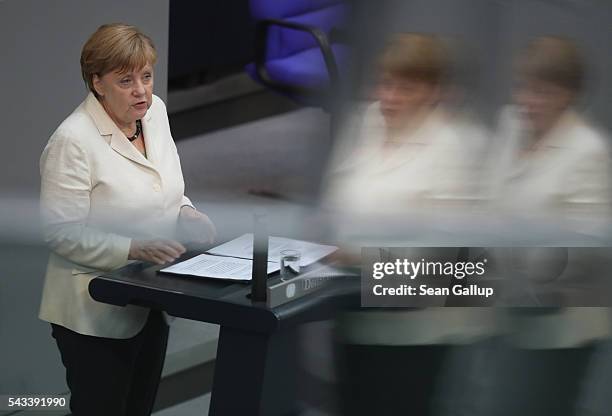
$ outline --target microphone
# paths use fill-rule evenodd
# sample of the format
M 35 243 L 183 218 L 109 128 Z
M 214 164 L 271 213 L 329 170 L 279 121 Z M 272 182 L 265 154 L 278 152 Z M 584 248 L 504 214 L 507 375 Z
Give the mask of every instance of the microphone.
M 268 255 L 268 236 L 265 212 L 256 212 L 254 215 L 253 254 L 251 288 L 251 298 L 252 302 L 266 302 L 267 298 Z

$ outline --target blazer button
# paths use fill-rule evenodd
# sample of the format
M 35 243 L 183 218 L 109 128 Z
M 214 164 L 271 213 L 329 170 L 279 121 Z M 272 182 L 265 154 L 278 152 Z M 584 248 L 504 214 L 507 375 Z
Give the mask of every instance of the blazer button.
M 156 182 L 153 186 L 153 190 L 156 192 L 159 192 L 161 189 L 160 185 L 157 183 Z

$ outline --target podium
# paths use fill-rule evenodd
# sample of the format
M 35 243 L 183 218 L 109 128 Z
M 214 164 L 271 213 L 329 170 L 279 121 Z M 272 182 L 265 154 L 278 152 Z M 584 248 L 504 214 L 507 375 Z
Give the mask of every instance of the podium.
M 89 291 L 94 300 L 120 306 L 131 304 L 164 311 L 173 316 L 221 325 L 220 330 L 209 414 L 213 416 L 228 415 L 262 415 L 269 416 L 298 414 L 296 399 L 296 381 L 298 360 L 296 349 L 296 327 L 301 324 L 330 318 L 343 309 L 360 306 L 359 279 L 342 279 L 316 292 L 275 307 L 269 307 L 264 303 L 252 302 L 250 298 L 251 285 L 229 281 L 157 273 L 162 266 L 140 263 L 133 263 L 115 271 L 93 278 L 89 285 Z M 177 261 L 182 261 L 201 253 L 188 251 Z M 279 277 L 268 277 L 269 282 L 279 281 Z

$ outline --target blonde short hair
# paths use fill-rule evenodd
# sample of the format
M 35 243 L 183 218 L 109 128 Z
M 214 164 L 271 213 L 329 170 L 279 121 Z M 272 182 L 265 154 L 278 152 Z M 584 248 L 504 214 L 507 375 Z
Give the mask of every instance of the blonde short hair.
M 380 66 L 383 72 L 387 72 L 395 76 L 420 80 L 433 84 L 442 84 L 448 76 L 449 62 L 447 50 L 443 41 L 436 36 L 433 35 L 410 33 L 395 34 L 388 42 L 380 60 Z
M 539 80 L 549 82 L 567 89 L 574 92 L 578 92 L 583 88 L 585 69 L 583 59 L 578 47 L 573 41 L 560 37 L 546 36 L 537 38 L 531 42 L 518 58 L 515 64 L 518 75 L 522 78 Z
M 118 23 L 101 25 L 90 37 L 83 46 L 80 59 L 82 76 L 88 88 L 96 97 L 98 96 L 93 86 L 93 75 L 101 76 L 114 71 L 122 72 L 142 68 L 148 64 L 155 64 L 157 57 L 155 47 L 151 39 L 134 26 Z

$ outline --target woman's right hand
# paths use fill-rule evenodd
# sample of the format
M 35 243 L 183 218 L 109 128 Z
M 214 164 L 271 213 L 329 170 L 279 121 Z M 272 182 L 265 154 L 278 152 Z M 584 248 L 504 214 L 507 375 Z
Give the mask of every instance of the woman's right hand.
M 185 247 L 177 241 L 165 239 L 141 240 L 136 240 L 134 239 L 131 241 L 128 260 L 140 260 L 155 263 L 162 265 L 173 261 L 186 251 Z

